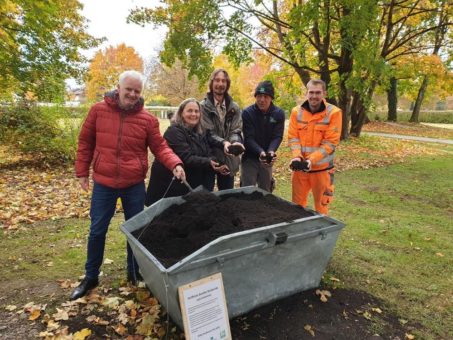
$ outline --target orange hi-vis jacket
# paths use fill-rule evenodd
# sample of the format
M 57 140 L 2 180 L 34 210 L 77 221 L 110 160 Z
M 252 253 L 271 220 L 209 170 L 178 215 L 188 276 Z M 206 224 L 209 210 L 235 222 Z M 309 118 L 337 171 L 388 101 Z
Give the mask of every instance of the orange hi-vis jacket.
M 314 114 L 306 110 L 302 105 L 292 109 L 289 123 L 288 138 L 288 144 L 292 152 L 293 158 L 300 157 L 303 159 L 310 160 L 312 165 L 310 172 L 314 172 L 333 168 L 334 152 L 340 140 L 342 124 L 342 111 L 337 107 L 324 101 L 325 110 Z

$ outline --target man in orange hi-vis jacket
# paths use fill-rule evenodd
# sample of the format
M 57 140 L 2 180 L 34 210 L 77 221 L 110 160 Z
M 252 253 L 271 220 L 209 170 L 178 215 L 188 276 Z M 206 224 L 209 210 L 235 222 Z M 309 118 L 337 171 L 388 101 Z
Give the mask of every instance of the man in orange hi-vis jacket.
M 300 106 L 292 109 L 289 123 L 288 138 L 288 143 L 291 149 L 293 158 L 289 166 L 293 170 L 292 177 L 292 201 L 306 208 L 309 191 L 312 191 L 316 211 L 322 214 L 328 215 L 328 205 L 333 200 L 334 184 L 333 178 L 334 166 L 334 156 L 335 148 L 339 144 L 342 125 L 342 113 L 339 108 L 325 101 L 326 91 L 325 81 L 313 79 L 307 83 L 307 100 Z

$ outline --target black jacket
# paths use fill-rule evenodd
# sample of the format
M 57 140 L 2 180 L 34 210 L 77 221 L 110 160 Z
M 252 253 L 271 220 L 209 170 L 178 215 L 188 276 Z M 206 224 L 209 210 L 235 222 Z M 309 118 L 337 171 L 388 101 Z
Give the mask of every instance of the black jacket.
M 267 152 L 271 151 L 276 152 L 282 141 L 284 132 L 285 114 L 283 110 L 272 103 L 267 113 L 264 113 L 254 104 L 244 109 L 242 116 L 245 152 L 242 159 L 250 158 L 257 159 L 262 151 Z
M 210 162 L 214 157 L 212 153 L 211 147 L 218 147 L 223 148 L 223 143 L 217 141 L 207 132 L 199 134 L 182 126 L 173 123 L 166 131 L 163 136 L 172 150 L 179 156 L 184 164 L 187 182 L 194 188 L 202 184 L 206 189 L 211 190 L 210 186 L 214 173 Z M 188 188 L 177 180 L 172 181 L 173 175 L 171 171 L 164 167 L 156 158 L 152 164 L 150 180 L 147 190 L 147 195 L 145 205 L 148 206 L 162 198 L 164 193 L 166 197 L 180 196 L 188 193 Z

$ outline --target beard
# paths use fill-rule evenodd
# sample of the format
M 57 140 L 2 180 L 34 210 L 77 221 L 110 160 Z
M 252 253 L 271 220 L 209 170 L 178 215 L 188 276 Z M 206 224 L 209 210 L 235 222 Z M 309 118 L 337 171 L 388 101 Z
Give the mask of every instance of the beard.
M 128 98 L 124 98 L 124 99 L 119 101 L 119 105 L 122 109 L 127 110 L 129 110 L 135 107 L 136 104 L 138 103 L 139 99 L 135 100 Z
M 213 93 L 217 95 L 224 95 L 226 92 L 226 87 L 222 86 L 217 86 L 213 88 Z

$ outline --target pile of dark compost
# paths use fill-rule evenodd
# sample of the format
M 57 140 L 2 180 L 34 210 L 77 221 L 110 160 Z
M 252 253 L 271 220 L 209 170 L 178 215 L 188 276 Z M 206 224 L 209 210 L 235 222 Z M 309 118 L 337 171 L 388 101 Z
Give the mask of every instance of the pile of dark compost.
M 326 302 L 322 302 L 314 289 L 293 295 L 255 309 L 243 315 L 230 320 L 232 338 L 236 340 L 253 340 L 257 339 L 278 340 L 301 340 L 308 339 L 331 340 L 359 340 L 408 339 L 407 335 L 420 326 L 411 322 L 402 325 L 398 316 L 386 310 L 382 301 L 362 291 L 345 289 L 333 289 L 324 286 L 331 291 L 332 297 Z M 375 312 L 382 309 L 381 313 Z
M 280 199 L 273 195 L 264 195 L 258 191 L 250 194 L 240 193 L 235 193 L 218 196 L 206 191 L 191 193 L 183 197 L 186 202 L 179 205 L 172 205 L 158 216 L 146 226 L 132 233 L 138 240 L 146 248 L 166 267 L 171 266 L 218 237 L 242 231 L 284 222 L 288 222 L 313 215 L 313 213 L 301 207 Z

